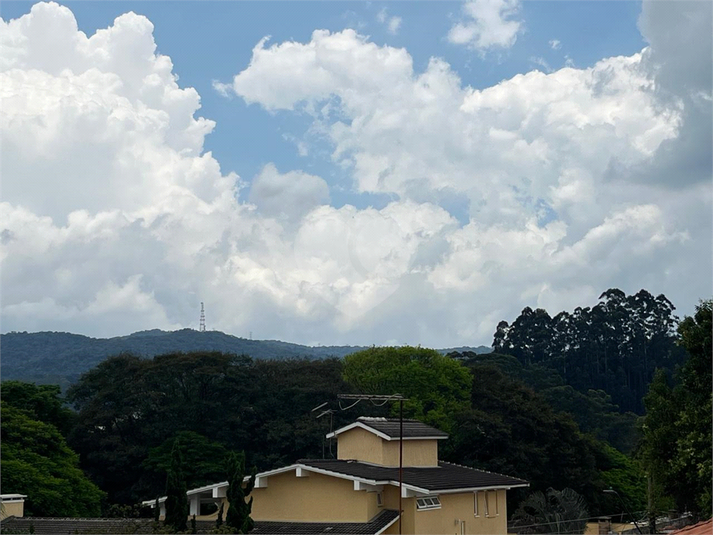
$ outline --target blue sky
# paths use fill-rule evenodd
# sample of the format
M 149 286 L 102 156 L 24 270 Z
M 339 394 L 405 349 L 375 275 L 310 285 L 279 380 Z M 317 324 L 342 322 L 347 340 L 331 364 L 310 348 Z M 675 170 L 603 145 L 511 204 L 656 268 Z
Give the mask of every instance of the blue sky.
M 615 286 L 631 294 L 643 288 L 670 298 L 683 316 L 712 293 L 711 166 L 711 2 L 466 0 L 462 1 L 340 2 L 294 1 L 288 2 L 190 1 L 38 3 L 7 1 L 0 6 L 0 84 L 3 94 L 1 223 L 2 330 L 63 330 L 97 336 L 120 335 L 143 329 L 197 327 L 200 301 L 206 304 L 209 327 L 240 335 L 317 344 L 419 344 L 438 347 L 489 344 L 498 321 L 514 319 L 525 306 L 557 312 L 595 304 L 600 293 Z

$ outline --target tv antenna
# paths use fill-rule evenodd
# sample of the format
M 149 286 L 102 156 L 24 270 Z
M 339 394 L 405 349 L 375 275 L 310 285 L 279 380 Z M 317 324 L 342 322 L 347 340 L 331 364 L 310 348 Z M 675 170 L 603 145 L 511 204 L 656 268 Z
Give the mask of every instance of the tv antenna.
M 333 431 L 333 415 L 336 411 L 327 407 L 328 402 L 324 402 L 311 410 L 312 414 L 324 408 L 320 413 L 316 415 L 316 419 L 319 419 L 325 416 L 329 415 L 330 419 L 330 435 Z M 322 435 L 322 458 L 325 459 L 325 450 L 324 435 Z M 329 454 L 330 458 L 334 458 L 332 452 L 332 440 L 330 437 L 329 442 Z
M 367 400 L 376 406 L 381 406 L 389 402 L 397 401 L 399 404 L 399 490 L 399 535 L 402 535 L 402 517 L 403 509 L 402 505 L 403 491 L 403 440 L 404 436 L 403 431 L 403 410 L 404 402 L 409 400 L 404 397 L 400 394 L 380 395 L 344 394 L 340 394 L 336 397 L 341 400 L 355 400 L 354 403 L 346 407 L 340 407 L 341 410 L 347 410 L 362 401 Z
M 205 332 L 206 330 L 206 324 L 204 307 L 204 303 L 202 301 L 201 303 L 200 321 L 199 326 L 199 332 Z

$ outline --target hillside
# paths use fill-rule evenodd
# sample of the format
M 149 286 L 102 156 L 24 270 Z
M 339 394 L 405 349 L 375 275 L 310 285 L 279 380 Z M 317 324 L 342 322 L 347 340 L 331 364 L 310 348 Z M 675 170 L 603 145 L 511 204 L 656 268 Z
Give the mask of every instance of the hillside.
M 2 380 L 19 379 L 44 383 L 54 383 L 66 386 L 77 380 L 80 375 L 110 356 L 122 353 L 130 353 L 146 357 L 179 351 L 186 352 L 204 350 L 247 355 L 257 359 L 318 358 L 341 357 L 365 348 L 356 346 L 322 346 L 314 347 L 273 340 L 252 340 L 241 338 L 217 331 L 200 332 L 195 330 L 162 331 L 157 329 L 137 332 L 130 335 L 110 338 L 97 338 L 62 332 L 40 332 L 36 333 L 12 332 L 0 336 L 0 347 L 2 359 Z M 466 348 L 479 353 L 490 352 L 490 347 Z

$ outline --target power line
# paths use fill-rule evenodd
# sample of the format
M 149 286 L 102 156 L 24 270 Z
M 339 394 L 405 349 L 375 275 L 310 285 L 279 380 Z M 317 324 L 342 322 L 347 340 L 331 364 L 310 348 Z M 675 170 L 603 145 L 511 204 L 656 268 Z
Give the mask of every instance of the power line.
M 560 520 L 559 523 L 566 523 L 584 520 L 593 520 L 598 519 L 604 516 L 613 517 L 619 516 L 623 516 L 623 513 L 615 513 L 611 514 L 604 514 L 596 516 L 590 517 L 583 517 L 574 519 L 566 520 Z M 554 520 L 550 522 L 545 522 L 533 524 L 525 525 L 510 526 L 509 528 L 518 529 L 524 528 L 535 527 L 554 524 L 559 521 Z M 645 513 L 645 511 L 634 511 L 638 514 Z

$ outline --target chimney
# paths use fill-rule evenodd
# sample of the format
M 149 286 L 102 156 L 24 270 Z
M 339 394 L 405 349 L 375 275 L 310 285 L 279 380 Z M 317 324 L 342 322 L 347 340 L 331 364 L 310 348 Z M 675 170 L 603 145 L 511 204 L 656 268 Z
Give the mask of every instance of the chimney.
M 598 518 L 598 535 L 607 535 L 612 533 L 611 528 L 611 517 L 607 516 L 603 516 Z

